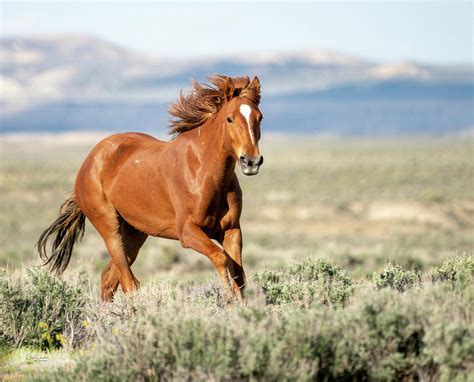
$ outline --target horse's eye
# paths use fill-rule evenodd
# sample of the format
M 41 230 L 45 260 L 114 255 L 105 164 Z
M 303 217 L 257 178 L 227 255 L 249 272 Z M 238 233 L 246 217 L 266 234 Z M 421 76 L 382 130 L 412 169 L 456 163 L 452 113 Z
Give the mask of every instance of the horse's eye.
M 261 114 L 258 118 L 258 122 L 260 123 L 263 119 L 263 117 Z
M 230 116 L 226 118 L 228 123 L 232 123 L 233 121 L 232 116 L 231 118 Z

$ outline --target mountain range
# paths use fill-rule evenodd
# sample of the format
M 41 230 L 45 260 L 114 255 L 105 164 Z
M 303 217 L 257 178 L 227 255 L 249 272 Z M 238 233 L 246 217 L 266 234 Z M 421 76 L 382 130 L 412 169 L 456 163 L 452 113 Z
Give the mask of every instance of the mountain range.
M 188 59 L 150 57 L 93 37 L 76 35 L 64 35 L 43 38 L 8 37 L 0 38 L 0 133 L 25 132 L 52 132 L 78 130 L 145 131 L 158 135 L 165 134 L 168 117 L 167 112 L 168 104 L 176 99 L 181 89 L 190 89 L 190 79 L 205 81 L 207 76 L 218 73 L 234 76 L 241 75 L 258 75 L 262 84 L 262 110 L 265 116 L 264 129 L 271 131 L 341 135 L 455 134 L 473 130 L 474 70 L 471 63 L 464 65 L 437 65 L 412 62 L 382 63 L 338 52 L 315 50 L 276 53 L 263 50 L 252 54 Z

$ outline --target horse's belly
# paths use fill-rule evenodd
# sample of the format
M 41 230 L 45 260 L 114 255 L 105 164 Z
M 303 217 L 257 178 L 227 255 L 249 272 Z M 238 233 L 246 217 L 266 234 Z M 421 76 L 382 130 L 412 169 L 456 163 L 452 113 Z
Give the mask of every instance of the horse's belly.
M 119 177 L 114 185 L 109 191 L 108 197 L 111 201 L 124 220 L 138 230 L 152 236 L 176 239 L 177 235 L 176 232 L 175 213 L 160 179 L 151 176 L 149 177 L 138 176 L 132 173 L 128 173 L 128 176 L 123 178 Z
M 129 224 L 138 230 L 152 236 L 173 239 L 178 239 L 175 221 L 175 217 L 169 214 L 163 214 L 163 211 L 157 210 L 139 211 L 141 210 L 128 211 L 128 209 L 121 210 L 121 208 L 117 206 L 116 208 L 124 220 Z

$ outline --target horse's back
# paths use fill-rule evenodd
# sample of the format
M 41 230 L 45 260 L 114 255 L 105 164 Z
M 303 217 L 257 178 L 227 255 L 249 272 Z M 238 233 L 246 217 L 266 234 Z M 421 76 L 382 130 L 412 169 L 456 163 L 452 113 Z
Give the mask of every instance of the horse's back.
M 120 133 L 111 135 L 105 138 L 94 147 L 89 155 L 91 157 L 97 158 L 101 157 L 103 165 L 117 165 L 131 153 L 142 150 L 152 150 L 156 153 L 159 153 L 163 147 L 164 148 L 167 143 L 147 134 L 135 132 L 131 132 L 127 133 Z M 108 161 L 104 161 L 107 157 Z
M 107 137 L 102 140 L 96 145 L 94 149 L 103 147 L 109 145 L 113 148 L 116 148 L 120 146 L 133 146 L 138 147 L 150 145 L 162 146 L 166 145 L 167 142 L 162 141 L 148 134 L 137 132 L 128 132 L 126 133 L 119 133 L 111 135 Z
M 85 159 L 76 177 L 76 188 L 82 184 L 97 181 L 103 182 L 114 176 L 117 172 L 131 156 L 141 151 L 145 152 L 151 150 L 156 154 L 160 153 L 167 143 L 159 140 L 150 135 L 136 132 L 120 133 L 108 136 L 96 144 Z

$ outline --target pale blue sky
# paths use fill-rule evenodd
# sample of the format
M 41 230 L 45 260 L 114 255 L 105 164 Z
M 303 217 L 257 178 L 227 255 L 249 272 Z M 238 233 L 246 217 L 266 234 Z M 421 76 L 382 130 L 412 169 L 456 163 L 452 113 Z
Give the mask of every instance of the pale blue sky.
M 236 55 L 260 51 L 288 51 L 302 49 L 329 49 L 358 55 L 367 58 L 384 61 L 414 60 L 424 62 L 450 63 L 473 62 L 473 6 L 471 1 L 406 2 L 321 2 L 303 3 L 285 2 L 276 3 L 264 2 L 214 3 L 88 2 L 67 1 L 54 3 L 36 2 L 2 2 L 1 9 L 1 35 L 32 35 L 72 33 L 94 35 L 135 50 L 156 56 L 177 57 L 220 55 Z

